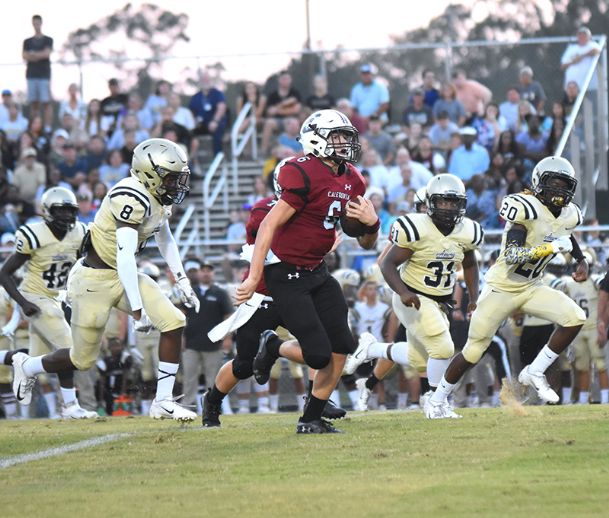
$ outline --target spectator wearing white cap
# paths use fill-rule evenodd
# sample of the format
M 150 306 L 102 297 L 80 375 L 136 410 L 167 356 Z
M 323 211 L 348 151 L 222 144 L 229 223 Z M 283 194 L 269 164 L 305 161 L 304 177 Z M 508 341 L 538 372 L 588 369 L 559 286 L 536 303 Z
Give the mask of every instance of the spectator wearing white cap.
M 591 39 L 591 30 L 587 27 L 580 27 L 577 32 L 577 42 L 567 46 L 561 58 L 561 70 L 565 72 L 564 83 L 564 88 L 571 81 L 575 81 L 581 90 L 584 85 L 584 81 L 595 56 L 600 53 L 600 45 Z M 593 90 L 597 89 L 597 81 L 594 75 L 588 89 Z
M 524 66 L 519 73 L 519 83 L 517 87 L 521 99 L 530 102 L 538 113 L 543 113 L 545 102 L 547 98 L 544 90 L 541 84 L 537 81 L 533 79 L 534 74 L 532 68 L 528 66 Z
M 384 122 L 388 121 L 387 113 L 389 108 L 389 92 L 386 86 L 374 78 L 373 69 L 370 64 L 363 64 L 360 68 L 360 81 L 352 88 L 350 100 L 355 111 L 362 117 L 368 119 L 373 115 L 377 116 Z
M 477 137 L 477 132 L 474 127 L 467 126 L 462 128 L 459 132 L 462 144 L 452 152 L 449 161 L 448 172 L 455 175 L 465 182 L 469 181 L 475 174 L 484 174 L 488 169 L 490 165 L 490 158 L 486 149 L 475 141 Z
M 402 168 L 407 166 L 411 169 L 412 175 L 411 181 L 412 185 L 415 190 L 427 185 L 428 182 L 433 176 L 432 172 L 419 162 L 412 160 L 410 153 L 406 147 L 400 147 L 397 151 L 395 165 L 389 169 L 387 188 L 389 193 L 394 187 L 403 183 Z
M 23 150 L 21 154 L 21 160 L 20 164 L 15 170 L 13 177 L 13 183 L 18 189 L 20 199 L 25 202 L 34 205 L 38 189 L 46 184 L 46 170 L 43 164 L 36 161 L 37 152 L 34 148 L 28 147 Z

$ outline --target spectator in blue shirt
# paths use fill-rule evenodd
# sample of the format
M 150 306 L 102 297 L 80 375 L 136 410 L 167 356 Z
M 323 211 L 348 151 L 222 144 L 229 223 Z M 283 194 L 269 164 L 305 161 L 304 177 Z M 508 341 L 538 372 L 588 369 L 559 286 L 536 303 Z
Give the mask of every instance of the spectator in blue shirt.
M 78 156 L 74 143 L 68 141 L 63 146 L 62 152 L 63 154 L 63 159 L 56 165 L 61 174 L 61 179 L 70 184 L 76 190 L 86 179 L 87 163 L 85 159 Z
M 201 89 L 191 98 L 189 107 L 195 119 L 196 125 L 193 133 L 196 135 L 211 135 L 213 138 L 213 149 L 215 155 L 222 151 L 222 142 L 227 122 L 226 114 L 227 108 L 225 97 L 223 92 L 213 86 L 213 81 L 208 72 L 203 72 L 200 83 Z
M 525 118 L 527 126 L 527 130 L 519 133 L 516 137 L 516 141 L 519 147 L 520 152 L 526 172 L 525 180 L 528 179 L 528 175 L 532 170 L 535 164 L 547 155 L 547 138 L 545 134 L 541 132 L 540 125 L 540 120 L 539 116 L 532 114 L 528 114 Z
M 373 115 L 377 116 L 384 122 L 388 121 L 387 113 L 389 106 L 389 93 L 387 87 L 374 78 L 372 68 L 370 64 L 365 64 L 360 67 L 360 73 L 361 81 L 354 86 L 351 91 L 351 104 L 360 116 L 366 119 Z
M 302 152 L 302 144 L 298 140 L 300 132 L 300 125 L 298 119 L 294 117 L 287 117 L 284 122 L 284 131 L 278 136 L 278 144 L 290 148 L 293 152 L 297 154 Z
M 467 190 L 467 202 L 466 216 L 480 223 L 483 228 L 499 228 L 499 221 L 497 217 L 497 209 L 496 205 L 497 191 L 489 187 L 483 175 L 476 174 L 471 179 L 470 186 Z
M 475 142 L 477 135 L 475 128 L 467 126 L 462 128 L 459 133 L 461 138 L 462 144 L 451 153 L 449 163 L 448 172 L 455 175 L 465 182 L 468 182 L 475 174 L 483 174 L 488 170 L 490 163 L 489 155 L 486 149 Z

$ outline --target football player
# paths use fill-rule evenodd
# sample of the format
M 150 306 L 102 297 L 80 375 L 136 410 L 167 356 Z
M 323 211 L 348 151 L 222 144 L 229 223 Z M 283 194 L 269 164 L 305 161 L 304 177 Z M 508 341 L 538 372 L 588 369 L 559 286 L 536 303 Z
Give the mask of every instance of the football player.
M 573 278 L 565 276 L 554 280 L 551 286 L 564 292 L 579 305 L 586 315 L 586 321 L 581 331 L 573 341 L 571 348 L 574 354 L 575 379 L 579 394 L 579 404 L 589 404 L 589 397 L 591 381 L 591 364 L 597 370 L 599 381 L 601 404 L 609 404 L 609 377 L 607 371 L 604 351 L 599 345 L 597 338 L 597 313 L 599 286 L 603 278 L 598 275 L 593 275 L 583 282 L 576 282 Z M 591 267 L 596 263 L 588 250 L 583 252 L 586 260 Z
M 29 324 L 29 354 L 36 356 L 72 346 L 72 335 L 59 299 L 60 291 L 65 289 L 69 271 L 78 258 L 79 250 L 86 231 L 85 225 L 77 221 L 78 205 L 74 193 L 66 188 L 54 187 L 46 191 L 41 198 L 43 221 L 20 226 L 16 233 L 15 251 L 8 257 L 0 270 L 0 282 L 12 299 L 18 303 Z M 77 400 L 74 385 L 73 371 L 57 371 L 64 404 L 60 415 L 65 418 L 95 418 L 98 414 L 81 408 Z M 17 389 L 15 396 L 21 405 L 30 405 L 32 382 L 27 388 Z M 13 275 L 24 266 L 23 278 L 18 288 Z M 13 366 L 20 359 L 27 357 L 23 352 L 12 356 Z M 52 415 L 56 409 L 49 407 L 49 411 Z
M 483 241 L 484 233 L 478 223 L 464 217 L 467 202 L 465 187 L 460 179 L 450 174 L 441 174 L 432 178 L 426 187 L 427 213 L 401 216 L 393 225 L 391 231 L 391 246 L 380 262 L 381 270 L 385 279 L 393 291 L 393 308 L 399 320 L 406 329 L 406 341 L 392 344 L 381 343 L 368 334 L 364 334 L 354 355 L 352 363 L 378 358 L 391 360 L 402 365 L 412 365 L 422 372 L 426 370 L 431 390 L 436 388 L 454 352 L 454 345 L 449 329 L 448 312 L 450 311 L 458 264 L 462 264 L 464 278 L 470 298 L 468 312 L 473 311 L 478 297 L 479 273 L 475 252 Z M 458 417 L 447 403 L 441 408 L 446 417 Z
M 319 110 L 306 119 L 301 128 L 300 139 L 305 156 L 285 161 L 279 172 L 281 196 L 262 223 L 257 234 L 249 275 L 237 290 L 237 304 L 250 299 L 263 276 L 286 327 L 297 338 L 306 364 L 317 370 L 311 395 L 297 426 L 297 433 L 333 433 L 338 432 L 330 423 L 322 419 L 322 412 L 342 372 L 346 356 L 356 348 L 348 323 L 346 302 L 339 284 L 331 275 L 323 259 L 334 245 L 336 225 L 342 215 L 360 221 L 363 233 L 357 240 L 363 248 L 371 249 L 375 244 L 380 223 L 371 201 L 364 199 L 365 181 L 352 164 L 358 161 L 361 150 L 357 131 L 345 115 L 335 110 Z M 281 340 L 268 340 L 254 362 L 254 369 L 266 374 L 281 354 Z M 264 266 L 265 258 L 270 249 L 281 262 Z
M 565 294 L 541 283 L 541 276 L 552 257 L 559 252 L 570 252 L 577 262 L 576 271 L 572 274 L 574 281 L 583 282 L 588 278 L 588 264 L 571 232 L 583 221 L 580 210 L 572 201 L 577 184 L 574 167 L 565 158 L 552 156 L 541 159 L 532 172 L 532 190 L 505 196 L 499 214 L 507 223 L 503 234 L 500 257 L 485 275 L 487 284 L 482 293 L 476 310 L 472 316 L 466 345 L 462 351 L 453 358 L 438 388 L 430 399 L 427 415 L 430 419 L 446 417 L 442 410 L 455 385 L 467 370 L 479 361 L 502 321 L 518 310 L 558 324 L 549 340 L 530 365 L 524 367 L 518 378 L 522 384 L 533 387 L 543 401 L 555 403 L 560 399 L 545 379 L 544 372 L 570 344 L 579 332 L 586 320 L 585 312 Z
M 33 357 L 17 353 L 13 358 L 15 373 L 14 389 L 23 398 L 31 398 L 31 379 L 40 373 L 85 370 L 94 365 L 99 353 L 103 333 L 112 307 L 131 314 L 136 322 L 135 327 L 141 330 L 153 327 L 160 331 L 159 356 L 156 396 L 151 405 L 149 415 L 158 419 L 168 418 L 180 421 L 193 421 L 197 414 L 178 404 L 172 394 L 179 363 L 182 333 L 185 323 L 184 314 L 173 305 L 154 281 L 146 274 L 138 274 L 135 256 L 145 245 L 147 240 L 154 235 L 160 251 L 176 280 L 176 287 L 184 304 L 199 309 L 199 302 L 184 271 L 177 246 L 170 230 L 168 221 L 172 205 L 181 203 L 188 191 L 189 169 L 186 154 L 179 145 L 165 139 L 152 138 L 140 143 L 134 150 L 130 176 L 117 183 L 105 197 L 90 228 L 90 234 L 83 247 L 85 255 L 73 266 L 68 281 L 68 298 L 72 306 L 72 346 L 68 349 L 60 349 L 48 355 Z

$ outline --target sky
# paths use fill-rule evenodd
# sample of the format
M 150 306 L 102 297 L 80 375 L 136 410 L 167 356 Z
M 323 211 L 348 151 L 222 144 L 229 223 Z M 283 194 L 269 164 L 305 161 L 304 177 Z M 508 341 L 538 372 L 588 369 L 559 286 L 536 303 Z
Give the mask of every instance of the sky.
M 199 59 L 179 60 L 181 68 L 186 63 L 202 66 L 215 61 L 211 56 L 241 55 L 241 58 L 221 58 L 227 65 L 226 79 L 238 79 L 249 78 L 260 81 L 285 64 L 287 57 L 274 55 L 244 59 L 243 54 L 272 53 L 302 50 L 306 35 L 306 0 L 221 0 L 213 2 L 213 12 L 208 12 L 209 0 L 152 0 L 146 3 L 152 3 L 176 13 L 185 12 L 191 17 L 186 33 L 191 37 L 191 42 L 177 44 L 173 53 L 185 57 L 201 56 Z M 449 2 L 442 0 L 339 0 L 309 0 L 311 40 L 313 49 L 384 47 L 391 43 L 390 37 L 424 25 L 432 18 L 442 13 Z M 100 2 L 76 0 L 23 0 L 5 8 L 0 23 L 3 44 L 0 48 L 0 89 L 9 88 L 16 91 L 25 89 L 25 68 L 20 57 L 23 39 L 32 35 L 31 16 L 38 13 L 43 17 L 43 32 L 54 38 L 56 49 L 64 43 L 69 33 L 80 27 L 85 27 L 121 8 L 126 4 L 126 0 L 104 0 Z M 61 98 L 69 83 L 78 81 L 78 72 L 75 68 L 58 70 L 55 66 L 52 86 L 55 98 Z M 87 97 L 106 94 L 105 81 L 89 81 Z M 470 3 L 474 0 L 453 0 L 453 3 Z M 132 5 L 139 5 L 146 2 L 133 0 Z

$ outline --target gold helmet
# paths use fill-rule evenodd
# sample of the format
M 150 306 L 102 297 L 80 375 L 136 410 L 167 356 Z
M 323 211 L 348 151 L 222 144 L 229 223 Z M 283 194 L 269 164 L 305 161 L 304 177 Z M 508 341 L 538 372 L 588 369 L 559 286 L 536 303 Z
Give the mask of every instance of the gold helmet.
M 147 190 L 164 205 L 179 204 L 183 201 L 189 189 L 189 178 L 190 172 L 187 153 L 177 144 L 166 139 L 158 138 L 151 138 L 140 143 L 134 150 L 131 169 L 131 174 L 144 185 Z
M 43 193 L 41 200 L 41 206 L 43 218 L 50 226 L 62 231 L 71 230 L 75 225 L 79 208 L 75 195 L 71 190 L 61 187 L 52 187 Z

